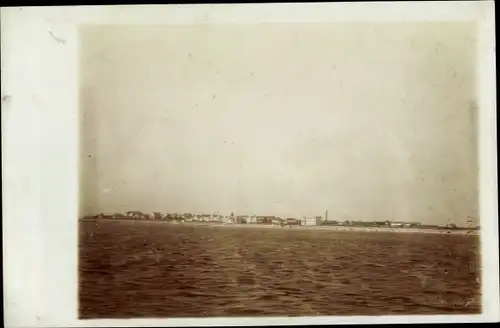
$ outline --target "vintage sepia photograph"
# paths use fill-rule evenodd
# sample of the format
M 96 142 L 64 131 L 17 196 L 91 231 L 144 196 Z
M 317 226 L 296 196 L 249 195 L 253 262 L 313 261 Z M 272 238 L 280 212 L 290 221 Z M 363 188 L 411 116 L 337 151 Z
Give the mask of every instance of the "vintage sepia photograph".
M 137 26 L 82 25 L 79 30 L 79 100 L 81 124 L 81 193 L 79 231 L 79 314 L 81 318 L 371 315 L 450 314 L 481 314 L 479 232 L 482 224 L 479 218 L 476 59 L 477 30 L 474 22 L 393 23 L 294 23 L 247 25 Z
M 104 6 L 1 7 L 2 218 L 4 321 L 7 328 L 246 326 L 485 322 L 497 322 L 500 318 L 496 109 L 496 87 L 494 5 L 492 1 L 411 2 L 220 4 Z

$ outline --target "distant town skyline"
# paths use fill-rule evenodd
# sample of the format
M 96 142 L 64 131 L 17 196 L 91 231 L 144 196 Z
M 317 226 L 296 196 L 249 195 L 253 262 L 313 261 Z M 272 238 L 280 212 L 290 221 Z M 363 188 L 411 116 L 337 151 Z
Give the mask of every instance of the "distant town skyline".
M 476 123 L 475 27 L 473 23 L 386 23 L 382 24 L 288 24 L 189 26 L 86 26 L 81 28 L 80 61 L 80 108 L 82 123 L 81 172 L 81 215 L 128 211 L 195 213 L 236 213 L 302 217 L 321 215 L 328 209 L 330 220 L 391 221 L 416 221 L 425 224 L 467 224 L 468 218 L 478 219 L 478 177 Z
M 197 212 L 177 212 L 155 211 L 148 211 L 128 210 L 123 212 L 106 212 L 96 213 L 92 215 L 85 215 L 82 217 L 92 217 L 122 215 L 134 213 L 136 214 L 153 215 L 159 214 L 167 216 L 171 215 L 183 217 L 203 217 L 207 216 L 216 217 L 238 217 L 247 218 L 251 217 L 264 218 L 280 218 L 284 219 L 289 218 L 297 219 L 308 218 L 320 218 L 324 221 L 335 222 L 390 222 L 394 223 L 401 222 L 417 224 L 421 222 L 414 221 L 384 220 L 366 220 L 348 219 L 342 220 L 329 218 L 326 212 L 322 215 L 305 215 L 301 216 L 291 215 L 286 216 L 284 215 L 267 215 L 260 213 L 251 213 L 253 214 L 230 212 L 232 213 L 210 212 L 205 211 Z M 476 218 L 469 217 L 466 223 L 467 226 L 478 226 L 478 222 Z M 442 222 L 443 225 L 456 224 L 450 220 L 449 220 L 446 222 Z

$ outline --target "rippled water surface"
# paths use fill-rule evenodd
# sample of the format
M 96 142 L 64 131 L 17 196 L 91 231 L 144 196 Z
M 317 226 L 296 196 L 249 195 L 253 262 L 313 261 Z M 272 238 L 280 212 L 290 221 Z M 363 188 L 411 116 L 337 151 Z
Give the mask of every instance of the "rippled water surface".
M 87 318 L 229 316 L 258 316 L 422 314 L 480 313 L 478 236 L 395 233 L 340 232 L 293 229 L 254 229 L 167 224 L 160 222 L 117 221 L 80 222 L 80 317 Z

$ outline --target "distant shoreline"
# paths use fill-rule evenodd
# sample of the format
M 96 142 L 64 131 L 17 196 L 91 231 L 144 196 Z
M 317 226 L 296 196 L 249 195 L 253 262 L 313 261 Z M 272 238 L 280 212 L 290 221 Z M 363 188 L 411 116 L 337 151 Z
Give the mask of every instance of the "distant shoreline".
M 193 226 L 201 226 L 229 228 L 270 229 L 295 230 L 335 231 L 338 232 L 380 232 L 403 233 L 437 234 L 444 235 L 448 235 L 452 234 L 457 235 L 478 235 L 480 234 L 479 230 L 470 230 L 460 229 L 462 230 L 432 229 L 406 228 L 374 227 L 344 226 L 288 226 L 282 227 L 274 225 L 262 224 L 231 224 L 204 222 L 189 222 L 175 223 L 166 221 L 154 220 L 141 220 L 121 218 L 116 219 L 110 218 L 82 218 L 81 222 L 109 221 L 122 222 L 132 222 L 162 224 L 176 225 Z

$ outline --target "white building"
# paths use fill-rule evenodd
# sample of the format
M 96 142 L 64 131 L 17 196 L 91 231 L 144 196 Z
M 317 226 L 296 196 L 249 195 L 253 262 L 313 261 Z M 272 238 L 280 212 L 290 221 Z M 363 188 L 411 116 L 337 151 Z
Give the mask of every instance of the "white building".
M 274 225 L 281 225 L 283 220 L 283 219 L 279 217 L 275 217 L 271 219 L 271 224 Z
M 154 220 L 159 220 L 163 219 L 163 215 L 159 212 L 155 212 L 151 213 L 151 218 Z
M 322 221 L 322 218 L 320 217 L 306 217 L 301 220 L 302 225 L 311 226 L 321 225 Z
M 221 220 L 226 224 L 230 224 L 234 223 L 234 219 L 229 216 L 221 216 Z
M 125 216 L 130 218 L 139 219 L 143 219 L 145 216 L 145 214 L 139 211 L 129 211 L 125 213 Z

